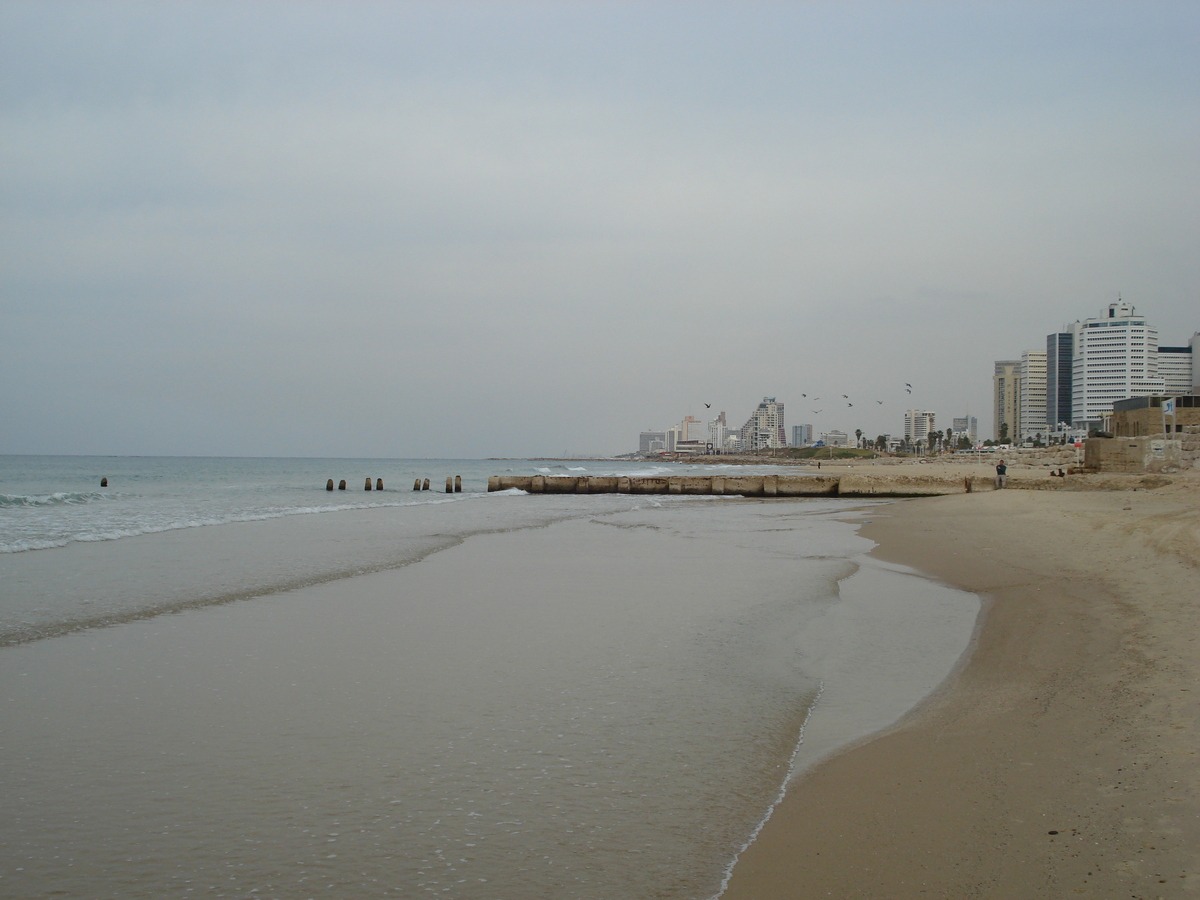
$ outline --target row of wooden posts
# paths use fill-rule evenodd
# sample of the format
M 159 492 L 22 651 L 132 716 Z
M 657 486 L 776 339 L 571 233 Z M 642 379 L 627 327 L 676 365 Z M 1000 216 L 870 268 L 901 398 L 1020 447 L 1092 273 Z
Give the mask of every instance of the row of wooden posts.
M 457 493 L 462 492 L 462 477 L 458 476 L 447 476 L 445 489 L 445 493 Z M 429 478 L 421 479 L 414 480 L 413 491 L 429 491 L 431 483 Z M 381 477 L 375 480 L 374 489 L 380 491 L 384 490 L 384 484 Z M 365 480 L 364 491 L 372 491 L 372 479 L 368 476 Z M 327 479 L 326 491 L 334 491 L 334 479 Z M 337 489 L 345 491 L 347 482 L 343 479 L 338 482 Z

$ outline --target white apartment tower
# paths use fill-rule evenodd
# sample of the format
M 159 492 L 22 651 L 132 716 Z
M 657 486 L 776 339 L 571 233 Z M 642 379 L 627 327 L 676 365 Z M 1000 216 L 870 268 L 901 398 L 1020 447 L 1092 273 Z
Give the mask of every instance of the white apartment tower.
M 712 444 L 714 449 L 720 450 L 724 449 L 728 432 L 726 417 L 725 411 L 721 411 L 717 417 L 710 421 L 709 426 L 709 442 Z
M 690 415 L 689 415 L 684 417 L 680 425 L 680 440 L 689 442 L 702 440 L 702 430 L 703 422 Z
M 935 413 L 931 411 L 908 410 L 905 414 L 904 421 L 904 433 L 905 439 L 914 443 L 923 443 L 927 441 L 929 434 L 935 427 Z
M 1200 383 L 1200 374 L 1197 370 L 1197 362 L 1196 358 L 1197 346 L 1200 342 L 1200 333 L 1196 333 L 1187 346 L 1177 347 L 1158 347 L 1157 373 L 1164 385 L 1164 393 L 1168 396 L 1194 393 Z
M 1021 358 L 1020 374 L 1019 411 L 1018 415 L 1020 440 L 1044 440 L 1047 435 L 1047 351 L 1024 351 Z
M 1113 402 L 1131 397 L 1163 393 L 1164 385 L 1157 372 L 1158 354 L 1158 334 L 1131 304 L 1119 301 L 1110 305 L 1101 317 L 1074 323 L 1071 327 L 1074 338 L 1072 385 L 1072 424 L 1078 427 L 1099 427 L 1104 416 L 1112 413 Z
M 784 404 L 776 402 L 775 397 L 764 397 L 762 401 L 741 430 L 742 444 L 745 449 L 750 450 L 783 448 L 787 446 L 786 433 L 784 423 Z

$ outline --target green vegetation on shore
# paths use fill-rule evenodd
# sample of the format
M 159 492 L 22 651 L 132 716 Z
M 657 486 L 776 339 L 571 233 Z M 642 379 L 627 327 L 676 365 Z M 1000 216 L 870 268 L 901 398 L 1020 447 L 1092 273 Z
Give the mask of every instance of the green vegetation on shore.
M 778 458 L 795 459 L 835 459 L 868 458 L 879 456 L 878 452 L 870 449 L 848 448 L 813 447 L 803 447 L 801 448 L 784 448 L 776 451 L 772 454 Z

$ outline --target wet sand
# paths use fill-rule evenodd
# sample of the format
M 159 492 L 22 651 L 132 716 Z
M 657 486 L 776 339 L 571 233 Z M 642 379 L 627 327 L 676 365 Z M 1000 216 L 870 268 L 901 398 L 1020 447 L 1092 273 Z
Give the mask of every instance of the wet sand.
M 799 778 L 753 845 L 741 856 L 723 900 L 823 898 L 1179 898 L 1200 896 L 1200 628 L 1200 476 L 1190 476 L 1158 490 L 1099 492 L 1010 491 L 908 500 L 874 512 L 861 532 L 879 543 L 873 556 L 907 565 L 987 598 L 971 653 L 958 671 L 928 700 L 888 731 L 824 760 Z

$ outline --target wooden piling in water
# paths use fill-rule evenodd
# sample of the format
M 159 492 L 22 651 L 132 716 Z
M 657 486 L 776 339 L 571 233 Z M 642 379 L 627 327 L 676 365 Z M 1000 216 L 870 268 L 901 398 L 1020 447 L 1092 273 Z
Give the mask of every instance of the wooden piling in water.
M 372 491 L 372 485 L 371 478 L 368 476 L 365 481 L 365 485 L 364 490 L 367 491 Z
M 421 491 L 421 482 L 420 478 L 414 479 L 413 491 Z
M 430 490 L 430 478 L 425 478 L 422 483 L 422 490 L 426 491 Z
M 333 479 L 327 479 L 326 490 L 332 492 L 334 489 L 334 484 Z
M 346 490 L 347 486 L 345 479 L 340 480 L 338 485 L 338 489 L 343 491 Z
M 102 477 L 100 485 L 102 487 L 108 487 L 108 481 L 107 477 Z
M 384 490 L 384 486 L 382 478 L 378 478 L 376 482 L 376 490 L 380 491 Z
M 462 479 L 461 475 L 455 475 L 454 488 L 455 493 L 462 492 Z

